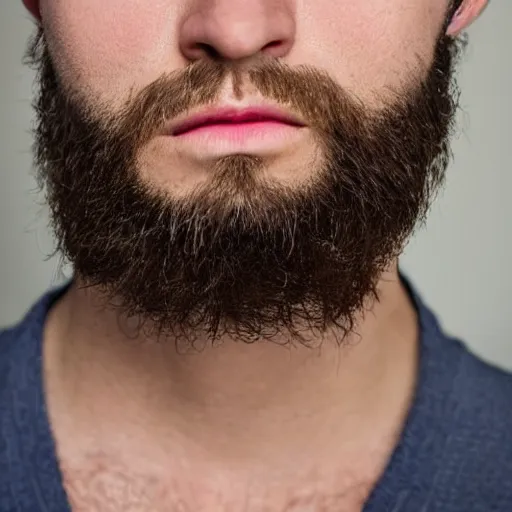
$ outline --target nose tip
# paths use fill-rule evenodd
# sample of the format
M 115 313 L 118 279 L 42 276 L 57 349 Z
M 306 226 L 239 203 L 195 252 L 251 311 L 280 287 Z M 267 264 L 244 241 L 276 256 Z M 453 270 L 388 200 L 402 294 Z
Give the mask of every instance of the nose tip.
M 293 45 L 295 33 L 295 21 L 292 14 L 284 7 L 284 0 L 220 0 L 213 2 L 204 0 L 196 10 L 185 18 L 180 29 L 180 49 L 184 56 L 191 61 L 207 58 L 235 61 L 244 60 L 261 53 L 276 58 L 284 57 L 290 50 Z

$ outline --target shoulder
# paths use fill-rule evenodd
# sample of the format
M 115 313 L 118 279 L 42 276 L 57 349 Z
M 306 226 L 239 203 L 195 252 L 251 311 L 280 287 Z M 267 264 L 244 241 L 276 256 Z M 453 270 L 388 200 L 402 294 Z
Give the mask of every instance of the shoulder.
M 35 304 L 26 315 L 16 324 L 7 328 L 0 329 L 0 397 L 5 385 L 6 380 L 13 365 L 16 365 L 19 355 L 23 353 L 21 345 L 25 344 L 27 339 L 36 335 L 36 328 L 39 324 L 40 316 L 44 315 L 39 300 L 36 306 Z
M 17 342 L 23 335 L 23 325 L 24 321 L 21 321 L 18 325 L 0 330 L 0 411 L 2 411 L 1 405 L 3 396 L 5 392 L 9 376 L 11 372 L 11 367 L 14 362 L 13 351 L 15 351 Z
M 474 353 L 465 343 L 446 335 L 437 318 L 414 290 L 410 293 L 418 310 L 422 336 L 420 373 L 417 399 L 410 418 L 402 456 L 412 461 L 406 464 L 409 473 L 402 478 L 408 481 L 411 477 L 414 482 L 406 492 L 407 496 L 400 511 L 421 510 L 436 512 L 512 512 L 512 373 L 486 361 Z
M 439 482 L 437 499 L 441 502 L 450 502 L 450 496 L 458 496 L 467 503 L 467 511 L 489 512 L 494 511 L 504 512 L 512 510 L 512 374 L 482 360 L 462 345 L 460 362 L 452 382 L 449 416 L 445 418 L 447 433 L 442 460 L 443 482 Z
M 14 410 L 14 406 L 17 402 L 16 384 L 18 378 L 22 378 L 16 370 L 16 352 L 21 329 L 21 323 L 14 327 L 0 330 L 0 510 L 8 512 L 15 510 L 14 495 L 11 483 L 11 477 L 17 456 L 19 444 L 16 432 L 17 419 Z
M 0 330 L 0 400 L 7 387 L 17 384 L 22 384 L 26 375 L 21 370 L 30 368 L 38 364 L 40 343 L 42 339 L 44 326 L 48 313 L 53 304 L 65 291 L 68 285 L 51 289 L 38 298 L 28 309 L 22 318 L 15 325 Z
M 42 358 L 42 341 L 44 325 L 49 309 L 65 288 L 60 288 L 48 292 L 35 302 L 21 320 L 14 326 L 0 331 L 0 512 L 7 512 L 17 510 L 37 510 L 34 506 L 25 504 L 31 499 L 27 489 L 27 475 L 37 463 L 37 457 L 41 455 L 40 447 L 45 445 L 47 438 L 37 433 L 41 423 L 45 421 L 45 417 L 42 413 L 43 406 L 41 362 Z
M 468 441 L 481 444 L 488 448 L 497 447 L 504 440 L 512 440 L 512 373 L 483 360 L 463 346 L 459 365 L 453 380 L 453 388 L 452 393 L 454 409 L 453 414 L 461 429 L 468 432 Z M 512 454 L 512 443 L 506 447 Z
M 18 402 L 24 396 L 24 392 L 32 383 L 36 369 L 40 368 L 41 358 L 41 348 L 44 326 L 50 308 L 66 288 L 60 287 L 48 291 L 33 303 L 21 320 L 10 328 L 0 329 L 0 413 L 5 417 L 9 412 L 9 404 L 12 405 L 13 395 Z
M 50 309 L 58 299 L 64 295 L 71 285 L 70 282 L 59 286 L 51 288 L 32 303 L 25 314 L 16 324 L 6 328 L 0 328 L 0 369 L 2 364 L 6 364 L 13 356 L 13 350 L 16 354 L 23 353 L 21 346 L 27 341 L 33 346 L 32 340 L 39 340 L 42 336 L 45 322 Z
M 15 329 L 2 329 L 0 332 L 0 510 L 4 510 L 8 511 L 13 510 L 12 495 L 9 481 L 10 465 L 10 456 L 9 448 L 13 446 L 13 440 L 10 435 L 10 430 L 9 426 L 12 421 L 12 396 L 10 388 L 10 374 L 12 373 L 10 368 L 12 347 L 15 337 Z

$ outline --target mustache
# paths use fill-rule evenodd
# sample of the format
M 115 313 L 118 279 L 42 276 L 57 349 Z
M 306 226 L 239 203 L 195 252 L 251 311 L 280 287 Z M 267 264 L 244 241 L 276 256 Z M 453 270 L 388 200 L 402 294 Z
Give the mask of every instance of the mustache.
M 217 102 L 227 79 L 231 78 L 234 95 L 238 100 L 244 97 L 244 84 L 250 83 L 266 99 L 273 100 L 294 111 L 307 121 L 308 126 L 320 134 L 327 131 L 334 116 L 339 117 L 341 111 L 352 112 L 357 101 L 351 96 L 325 72 L 306 65 L 294 68 L 269 57 L 262 56 L 248 67 L 233 63 L 206 61 L 195 62 L 184 70 L 179 70 L 162 76 L 128 100 L 117 117 L 117 133 L 132 134 L 136 147 L 143 145 L 165 126 L 168 121 L 197 107 L 212 105 Z
M 45 104 L 44 116 L 59 116 L 64 112 L 103 132 L 106 136 L 111 135 L 119 142 L 123 140 L 135 149 L 139 148 L 164 129 L 165 125 L 174 118 L 198 107 L 205 107 L 215 104 L 226 86 L 227 79 L 231 78 L 234 97 L 240 100 L 244 98 L 244 88 L 256 89 L 265 99 L 272 100 L 298 114 L 319 135 L 325 135 L 333 121 L 357 111 L 359 120 L 367 117 L 362 102 L 339 85 L 327 72 L 310 65 L 292 66 L 265 55 L 256 56 L 249 65 L 225 61 L 203 60 L 194 62 L 185 68 L 163 74 L 157 79 L 139 90 L 132 90 L 121 107 L 114 108 L 106 102 L 87 97 L 85 93 L 68 85 L 64 86 L 59 79 L 58 70 L 41 28 L 31 41 L 24 62 L 34 69 L 39 77 L 39 82 L 49 89 L 61 91 L 52 97 L 52 105 Z

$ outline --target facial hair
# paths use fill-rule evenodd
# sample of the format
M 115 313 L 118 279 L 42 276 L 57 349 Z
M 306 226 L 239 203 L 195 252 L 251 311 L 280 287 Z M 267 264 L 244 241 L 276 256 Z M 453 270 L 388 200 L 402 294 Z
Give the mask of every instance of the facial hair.
M 73 264 L 75 275 L 87 286 L 92 286 L 118 314 L 137 318 L 149 334 L 187 340 L 192 346 L 198 338 L 214 341 L 224 336 L 249 343 L 261 340 L 285 339 L 308 344 L 318 335 L 332 328 L 340 342 L 354 330 L 357 314 L 379 299 L 377 285 L 382 274 L 399 255 L 416 227 L 423 222 L 437 190 L 442 184 L 450 156 L 449 139 L 453 127 L 458 98 L 453 71 L 459 48 L 457 40 L 442 36 L 437 42 L 432 68 L 412 70 L 410 83 L 383 98 L 379 109 L 371 109 L 339 85 L 330 75 L 311 66 L 292 67 L 267 57 L 245 70 L 231 63 L 205 59 L 159 79 L 131 97 L 122 109 L 116 111 L 62 85 L 41 28 L 29 46 L 28 59 L 38 72 L 39 93 L 36 99 L 35 160 L 40 185 L 45 189 L 59 253 Z M 293 186 L 262 178 L 269 161 L 253 155 L 231 155 L 218 159 L 208 173 L 208 180 L 185 197 L 178 197 L 142 178 L 138 156 L 141 150 L 169 120 L 190 109 L 214 102 L 226 77 L 231 75 L 239 96 L 244 76 L 265 96 L 300 113 L 314 134 L 321 157 L 310 170 L 310 180 Z

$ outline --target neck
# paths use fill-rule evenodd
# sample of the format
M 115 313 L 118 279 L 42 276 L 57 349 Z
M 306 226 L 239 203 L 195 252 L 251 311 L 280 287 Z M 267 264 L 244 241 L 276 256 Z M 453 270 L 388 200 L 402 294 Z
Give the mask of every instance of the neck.
M 355 441 L 379 440 L 379 429 L 387 435 L 400 426 L 410 403 L 415 380 L 417 347 L 417 318 L 396 269 L 382 277 L 379 298 L 371 311 L 360 317 L 357 332 L 339 345 L 327 335 L 318 348 L 264 342 L 249 345 L 228 340 L 197 353 L 179 354 L 172 340 L 127 339 L 119 329 L 117 315 L 113 312 L 98 308 L 93 291 L 73 286 L 52 311 L 47 323 L 45 335 L 45 363 L 51 411 L 65 410 L 83 430 L 118 428 L 155 439 L 193 439 L 194 446 L 223 457 L 229 454 L 252 459 L 287 456 L 315 434 L 314 449 L 318 451 L 334 432 L 340 448 L 345 441 L 353 447 Z

